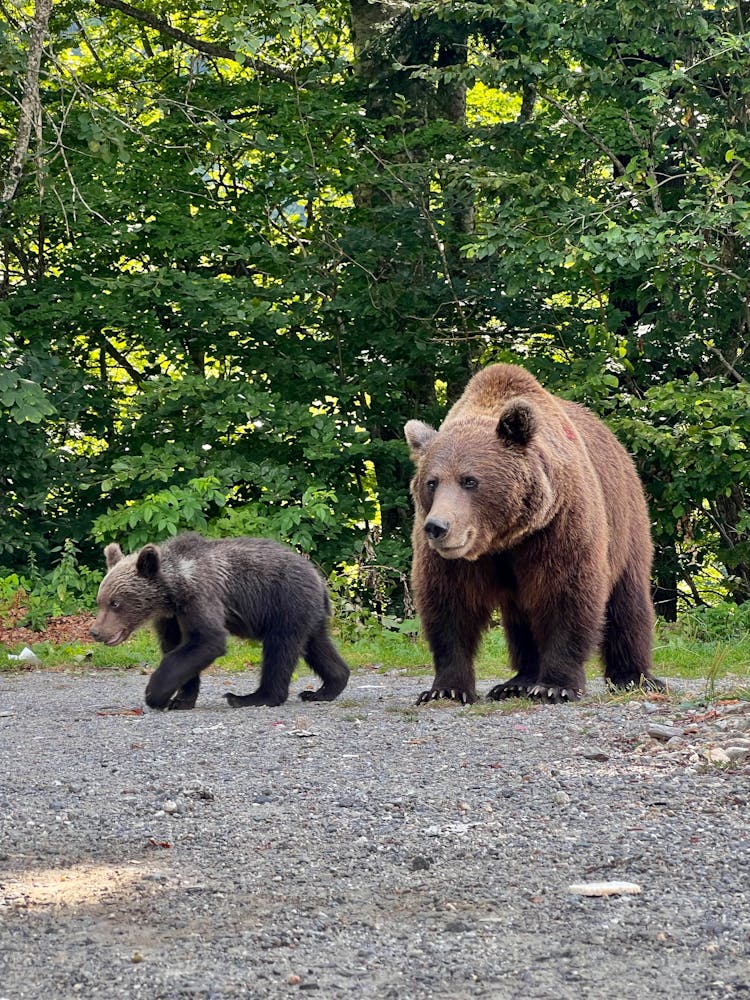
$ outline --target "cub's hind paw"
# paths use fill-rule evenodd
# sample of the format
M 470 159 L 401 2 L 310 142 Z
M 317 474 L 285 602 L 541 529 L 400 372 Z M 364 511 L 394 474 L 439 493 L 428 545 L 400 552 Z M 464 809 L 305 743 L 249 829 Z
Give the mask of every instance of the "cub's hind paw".
M 581 697 L 583 692 L 573 687 L 566 687 L 555 685 L 518 683 L 511 680 L 494 686 L 488 693 L 488 699 L 497 701 L 516 697 L 529 699 L 544 704 L 554 704 L 578 701 Z
M 315 690 L 305 689 L 299 693 L 299 698 L 304 701 L 315 702 L 322 702 L 333 701 L 339 694 L 341 690 L 329 690 L 324 686 Z
M 249 695 L 240 696 L 229 692 L 225 693 L 224 697 L 231 707 L 236 708 L 249 706 L 258 707 L 263 706 L 272 707 L 276 707 L 284 703 L 285 698 L 260 694 L 257 691 Z
M 476 699 L 474 694 L 463 689 L 457 688 L 432 689 L 422 692 L 419 696 L 416 702 L 417 705 L 427 704 L 439 700 L 444 700 L 453 701 L 463 705 L 473 704 Z

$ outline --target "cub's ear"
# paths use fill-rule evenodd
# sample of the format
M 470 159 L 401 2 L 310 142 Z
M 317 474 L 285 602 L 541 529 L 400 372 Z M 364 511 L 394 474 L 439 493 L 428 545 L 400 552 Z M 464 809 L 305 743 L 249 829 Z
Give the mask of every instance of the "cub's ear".
M 122 551 L 118 543 L 110 543 L 105 547 L 104 551 L 106 566 L 108 570 L 114 567 L 123 557 Z
M 429 443 L 433 440 L 437 433 L 435 429 L 421 421 L 415 420 L 410 420 L 405 424 L 404 431 L 407 442 L 409 446 L 411 458 L 416 463 L 420 460 Z
M 139 552 L 136 562 L 136 570 L 138 575 L 147 579 L 155 578 L 158 573 L 160 568 L 160 558 L 158 548 L 152 544 L 147 544 Z
M 496 430 L 498 437 L 510 443 L 524 446 L 528 444 L 536 432 L 537 428 L 537 419 L 533 404 L 524 398 L 520 397 L 510 401 L 502 411 L 499 420 Z

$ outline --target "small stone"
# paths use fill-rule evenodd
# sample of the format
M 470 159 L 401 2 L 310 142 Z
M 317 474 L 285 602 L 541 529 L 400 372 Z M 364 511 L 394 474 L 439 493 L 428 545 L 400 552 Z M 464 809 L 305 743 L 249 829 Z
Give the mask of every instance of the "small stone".
M 602 749 L 594 747 L 594 748 L 583 750 L 581 755 L 584 759 L 601 762 L 609 760 L 609 755 Z
M 417 854 L 411 861 L 411 871 L 424 871 L 429 870 L 431 862 L 429 858 Z
M 301 982 L 301 977 L 296 974 L 290 974 L 287 978 L 287 985 L 298 986 Z
M 555 804 L 561 806 L 567 806 L 570 802 L 570 796 L 566 792 L 562 791 L 558 791 L 553 795 L 553 800 Z
M 595 882 L 574 884 L 570 885 L 568 891 L 573 894 L 591 897 L 605 897 L 613 895 L 632 895 L 641 893 L 641 886 L 635 883 L 620 881 L 609 881 L 605 882 Z
M 740 761 L 750 757 L 750 746 L 731 745 L 724 748 L 724 752 L 731 761 Z
M 703 751 L 704 757 L 711 763 L 717 765 L 725 765 L 731 763 L 731 759 L 727 753 L 720 747 L 710 747 Z
M 168 800 L 163 803 L 162 808 L 164 812 L 171 815 L 177 812 L 178 807 L 176 801 L 172 800 Z
M 134 951 L 131 956 L 131 962 L 135 964 L 141 963 L 143 961 L 143 957 L 141 953 L 137 951 Z
M 647 730 L 648 736 L 654 739 L 665 742 L 675 737 L 679 737 L 683 736 L 683 730 L 677 727 L 653 723 L 649 725 Z

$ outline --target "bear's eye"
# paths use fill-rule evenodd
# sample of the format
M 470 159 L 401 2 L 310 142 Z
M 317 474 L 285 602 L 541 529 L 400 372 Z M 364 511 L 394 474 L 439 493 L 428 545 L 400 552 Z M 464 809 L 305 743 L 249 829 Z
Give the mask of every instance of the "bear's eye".
M 426 489 L 430 492 L 435 492 L 438 485 L 438 481 L 437 478 L 431 478 L 426 481 Z
M 115 599 L 111 600 L 109 605 L 111 609 L 118 609 L 120 605 L 120 601 Z
M 478 481 L 475 477 L 471 476 L 463 476 L 460 480 L 460 485 L 462 489 L 469 490 L 476 490 L 479 484 Z

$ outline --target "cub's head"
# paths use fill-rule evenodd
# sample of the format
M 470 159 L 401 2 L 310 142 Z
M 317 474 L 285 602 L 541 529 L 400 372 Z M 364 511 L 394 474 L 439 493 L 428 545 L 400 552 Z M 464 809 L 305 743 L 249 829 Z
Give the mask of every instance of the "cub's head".
M 105 558 L 108 571 L 100 586 L 97 597 L 97 617 L 89 632 L 94 639 L 108 645 L 115 646 L 123 642 L 137 629 L 148 621 L 161 608 L 163 588 L 159 585 L 160 561 L 159 551 L 155 545 L 147 545 L 134 555 L 124 556 L 118 544 L 113 542 L 105 548 Z
M 429 546 L 444 558 L 474 560 L 485 554 L 506 550 L 550 521 L 556 502 L 556 497 L 543 450 L 538 447 L 539 417 L 533 403 L 523 398 L 514 398 L 505 405 L 498 419 L 489 416 L 463 417 L 451 421 L 438 431 L 420 421 L 412 420 L 405 425 L 405 434 L 416 469 L 411 488 L 418 518 Z

